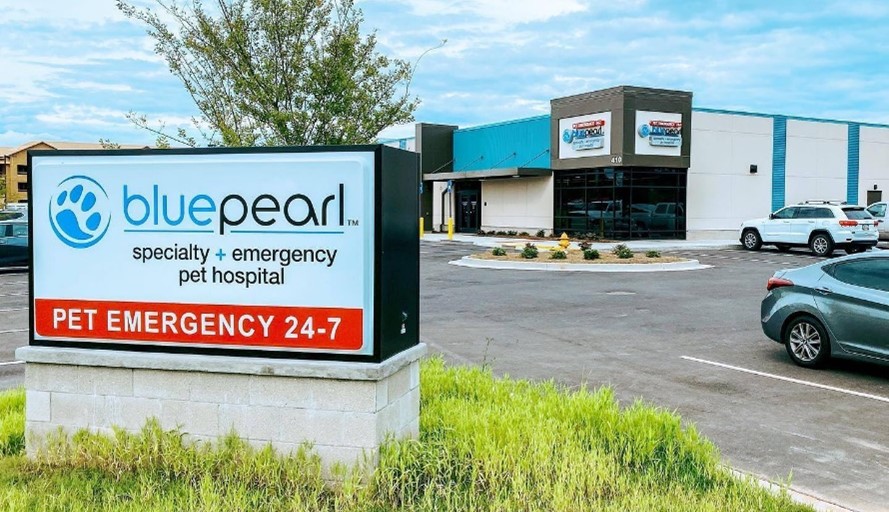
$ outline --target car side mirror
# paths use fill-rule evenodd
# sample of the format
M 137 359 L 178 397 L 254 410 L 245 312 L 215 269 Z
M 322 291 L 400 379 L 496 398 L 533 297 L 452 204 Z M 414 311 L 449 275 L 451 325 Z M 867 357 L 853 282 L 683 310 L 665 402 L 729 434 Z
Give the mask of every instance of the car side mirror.
M 775 215 L 774 213 L 770 213 L 769 215 L 769 219 L 771 220 L 775 219 Z

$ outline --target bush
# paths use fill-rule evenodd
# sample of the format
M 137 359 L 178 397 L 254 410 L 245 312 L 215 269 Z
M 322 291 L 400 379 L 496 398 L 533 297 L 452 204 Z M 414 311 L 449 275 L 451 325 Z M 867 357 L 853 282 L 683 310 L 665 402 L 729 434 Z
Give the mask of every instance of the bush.
M 518 231 L 510 230 L 505 233 L 509 236 L 515 236 L 519 233 L 516 232 Z
M 585 249 L 583 252 L 583 256 L 585 260 L 595 260 L 600 258 L 600 255 L 598 251 L 594 249 Z
M 545 236 L 545 230 L 541 229 L 536 232 L 536 237 L 540 238 L 544 238 Z
M 579 243 L 579 248 L 583 251 L 585 251 L 591 249 L 591 243 L 586 241 L 584 241 Z
M 529 259 L 533 259 L 538 257 L 538 250 L 536 246 L 531 243 L 527 243 L 523 249 L 521 253 L 522 258 Z
M 613 247 L 612 252 L 614 255 L 621 259 L 626 259 L 633 258 L 634 254 L 632 250 L 625 244 L 618 244 Z
M 522 237 L 526 237 L 530 236 L 528 232 L 523 232 L 525 231 L 518 233 L 518 236 Z
M 598 241 L 602 237 L 597 233 L 589 232 L 584 235 L 586 239 L 594 241 Z
M 650 250 L 646 252 L 646 257 L 651 258 L 659 258 L 661 257 L 661 253 L 659 251 L 655 250 Z
M 498 236 L 505 236 L 508 234 L 504 231 L 496 231 L 495 235 L 496 234 Z
M 494 247 L 492 251 L 492 255 L 497 256 L 506 256 L 507 254 L 506 250 L 501 247 Z
M 554 259 L 563 260 L 567 258 L 567 255 L 565 251 L 560 249 L 559 249 L 552 251 L 550 258 L 550 259 Z

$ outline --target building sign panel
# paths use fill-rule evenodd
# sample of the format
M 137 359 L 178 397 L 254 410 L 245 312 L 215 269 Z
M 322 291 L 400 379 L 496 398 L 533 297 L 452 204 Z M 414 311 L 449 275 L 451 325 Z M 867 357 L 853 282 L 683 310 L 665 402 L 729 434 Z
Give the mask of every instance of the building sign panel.
M 34 341 L 67 342 L 163 347 L 191 347 L 370 356 L 374 353 L 375 151 L 369 150 L 322 152 L 208 152 L 193 154 L 150 152 L 142 154 L 36 155 L 32 156 L 32 333 Z
M 636 131 L 635 154 L 644 155 L 681 156 L 682 136 L 682 114 L 672 113 L 636 111 Z
M 611 111 L 602 113 L 559 119 L 559 158 L 563 159 L 610 155 L 611 150 Z

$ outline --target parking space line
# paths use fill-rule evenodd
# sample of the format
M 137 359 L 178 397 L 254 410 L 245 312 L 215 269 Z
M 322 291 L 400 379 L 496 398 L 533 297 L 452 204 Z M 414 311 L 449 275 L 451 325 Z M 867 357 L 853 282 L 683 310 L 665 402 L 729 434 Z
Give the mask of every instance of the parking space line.
M 5 366 L 17 365 L 26 363 L 24 362 L 26 361 L 14 361 L 10 362 L 0 362 L 0 367 Z
M 841 393 L 882 402 L 889 403 L 889 397 L 860 392 L 817 383 L 758 371 L 707 360 L 686 356 L 681 356 L 682 359 L 750 374 L 782 381 L 798 384 Z
M 19 329 L 0 330 L 0 334 L 6 334 L 15 333 L 26 332 L 29 330 L 26 328 L 23 328 Z
M 21 311 L 27 310 L 30 308 L 26 307 L 19 307 L 15 308 L 0 308 L 0 313 L 8 312 Z

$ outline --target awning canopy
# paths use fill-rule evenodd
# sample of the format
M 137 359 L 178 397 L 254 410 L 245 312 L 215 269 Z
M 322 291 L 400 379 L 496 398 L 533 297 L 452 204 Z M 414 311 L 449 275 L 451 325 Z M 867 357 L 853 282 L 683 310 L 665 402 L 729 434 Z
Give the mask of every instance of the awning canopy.
M 513 167 L 503 168 L 474 171 L 453 172 L 441 173 L 428 173 L 423 175 L 423 181 L 475 180 L 542 177 L 550 176 L 552 173 L 552 169 L 538 168 Z

